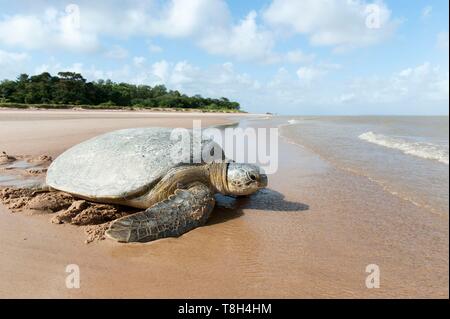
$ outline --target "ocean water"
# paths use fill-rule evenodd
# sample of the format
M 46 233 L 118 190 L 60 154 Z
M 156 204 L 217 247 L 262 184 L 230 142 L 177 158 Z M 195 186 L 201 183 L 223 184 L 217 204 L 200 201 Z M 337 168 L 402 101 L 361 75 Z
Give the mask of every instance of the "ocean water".
M 414 117 L 392 116 L 378 117 L 363 116 L 359 117 L 290 117 L 282 118 L 280 129 L 280 134 L 292 142 L 306 147 L 315 152 L 338 168 L 346 170 L 354 174 L 362 175 L 377 183 L 393 196 L 397 196 L 434 213 L 443 214 L 448 214 L 449 202 L 449 121 L 448 117 Z

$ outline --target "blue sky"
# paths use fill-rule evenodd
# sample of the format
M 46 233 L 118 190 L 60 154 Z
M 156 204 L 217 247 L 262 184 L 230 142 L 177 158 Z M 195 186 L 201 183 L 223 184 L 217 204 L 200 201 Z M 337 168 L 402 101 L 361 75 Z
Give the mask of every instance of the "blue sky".
M 265 0 L 243 1 L 234 0 L 112 1 L 42 1 L 12 1 L 0 0 L 0 79 L 13 79 L 20 73 L 36 74 L 45 71 L 53 74 L 65 70 L 80 72 L 89 80 L 104 78 L 139 84 L 164 84 L 171 89 L 177 89 L 185 93 L 216 97 L 224 96 L 240 102 L 243 109 L 252 112 L 269 112 L 288 114 L 448 114 L 449 92 L 449 71 L 448 0 L 427 1 L 423 0 L 368 1 L 358 0 Z

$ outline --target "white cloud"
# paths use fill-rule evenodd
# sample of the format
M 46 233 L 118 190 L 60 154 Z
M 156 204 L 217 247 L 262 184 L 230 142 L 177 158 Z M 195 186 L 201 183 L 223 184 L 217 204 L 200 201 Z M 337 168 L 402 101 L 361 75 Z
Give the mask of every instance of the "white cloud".
M 169 63 L 165 60 L 160 60 L 162 61 L 155 62 L 152 66 L 152 74 L 158 78 L 159 82 L 164 83 L 167 81 L 169 74 Z
M 99 1 L 79 0 L 77 2 L 80 8 L 81 24 L 83 29 L 92 33 L 113 36 L 125 37 L 132 36 L 155 36 L 180 37 L 189 37 L 199 33 L 203 29 L 219 25 L 224 25 L 228 23 L 229 15 L 227 4 L 222 0 L 192 0 L 188 1 L 184 0 L 158 1 L 135 1 L 131 0 L 117 1 Z
M 271 81 L 259 92 L 262 101 L 260 105 L 270 104 L 275 110 L 277 106 L 283 107 L 284 112 L 295 114 L 318 114 L 322 113 L 333 114 L 377 114 L 381 112 L 389 114 L 448 114 L 449 92 L 449 73 L 447 69 L 430 63 L 425 63 L 383 76 L 354 77 L 347 81 L 337 80 L 326 73 L 331 74 L 332 69 L 321 69 L 320 64 L 299 68 L 296 73 L 297 78 L 290 72 L 284 68 L 280 68 Z M 323 93 L 326 87 L 326 94 Z M 266 94 L 267 90 L 271 94 Z
M 29 57 L 27 53 L 8 52 L 0 49 L 0 66 L 4 66 L 10 64 L 14 64 L 22 62 L 28 59 Z
M 202 94 L 215 97 L 224 96 L 234 98 L 244 91 L 251 91 L 261 88 L 259 82 L 251 78 L 248 74 L 242 73 L 237 73 L 234 69 L 234 65 L 230 62 L 205 68 L 201 68 L 193 65 L 185 61 L 180 61 L 175 63 L 171 63 L 164 60 L 154 63 L 151 67 L 151 73 L 155 78 L 148 78 L 148 84 L 154 85 L 157 84 L 163 84 L 172 89 L 177 89 L 187 94 Z
M 42 21 L 35 17 L 30 16 L 14 15 L 16 16 L 9 17 L 0 22 L 0 42 L 11 46 L 18 45 L 29 49 L 39 47 L 44 42 L 46 35 L 46 31 Z
M 304 103 L 310 93 L 311 86 L 304 87 L 297 75 L 292 75 L 286 68 L 282 67 L 277 70 L 277 71 L 273 77 L 262 90 L 260 98 L 263 102 L 263 105 L 267 104 L 274 107 L 283 106 L 287 109 L 298 109 Z
M 133 57 L 133 62 L 135 66 L 141 66 L 145 63 L 146 59 L 145 57 L 139 56 L 135 56 L 137 57 Z
M 312 45 L 333 46 L 336 51 L 342 51 L 357 47 L 372 45 L 382 41 L 390 35 L 395 28 L 395 23 L 390 20 L 391 12 L 381 0 L 374 3 L 368 3 L 358 0 L 306 0 L 302 1 L 290 0 L 273 0 L 269 7 L 264 11 L 264 17 L 266 22 L 284 32 L 290 32 L 296 34 L 303 34 L 308 36 Z
M 433 8 L 433 7 L 429 5 L 423 8 L 421 13 L 421 17 L 424 19 L 430 18 L 432 14 Z
M 216 27 L 226 25 L 229 19 L 229 13 L 227 5 L 223 0 L 192 0 L 188 1 L 182 0 L 174 0 L 169 3 L 160 22 L 160 29 L 158 32 L 165 35 L 177 37 L 184 36 L 189 36 L 202 31 L 209 26 L 210 27 Z
M 118 59 L 125 59 L 128 55 L 128 51 L 122 47 L 117 45 L 115 45 L 108 51 L 107 51 L 105 55 L 109 58 Z
M 59 17 L 53 22 L 56 26 L 55 41 L 62 47 L 72 50 L 91 51 L 97 49 L 98 44 L 96 35 L 86 32 L 81 28 L 82 24 L 81 24 L 79 8 L 78 5 L 70 4 L 65 7 L 65 13 L 61 13 Z
M 320 62 L 315 65 L 300 67 L 296 72 L 296 74 L 301 83 L 309 85 L 313 82 L 321 78 L 326 75 L 331 71 L 333 71 L 341 69 L 341 65 L 337 64 Z
M 449 100 L 449 75 L 448 70 L 444 69 L 439 66 L 435 66 L 427 62 L 420 65 L 402 70 L 393 74 L 389 77 L 376 77 L 356 79 L 350 84 L 350 87 L 360 102 L 371 103 L 403 103 L 412 105 L 423 102 L 424 104 L 429 103 L 431 108 L 434 100 L 444 102 Z
M 29 49 L 58 48 L 81 51 L 91 51 L 99 48 L 98 37 L 103 36 L 124 37 L 140 35 L 145 36 L 151 36 L 160 35 L 173 37 L 190 36 L 198 32 L 201 27 L 210 23 L 218 23 L 223 15 L 225 3 L 220 0 L 195 0 L 191 1 L 175 0 L 166 5 L 160 5 L 153 1 L 148 2 L 125 1 L 112 4 L 108 1 L 93 2 L 84 0 L 79 0 L 76 5 L 69 5 L 64 8 L 49 7 L 38 13 L 22 14 L 0 17 L 0 42 L 10 46 L 17 46 Z
M 198 73 L 199 70 L 187 62 L 186 61 L 183 61 L 176 63 L 173 69 L 169 80 L 168 83 L 175 86 L 178 86 L 190 83 L 194 81 L 194 79 Z
M 58 11 L 53 8 L 47 8 L 44 13 L 39 16 L 35 15 L 23 15 L 19 14 L 11 16 L 5 16 L 0 22 L 0 42 L 8 46 L 16 46 L 28 49 L 52 49 L 56 47 L 60 47 L 68 50 L 91 51 L 97 49 L 99 45 L 95 34 L 84 32 L 80 26 L 79 18 L 76 12 L 70 10 L 64 11 Z
M 200 46 L 210 53 L 236 57 L 237 59 L 244 60 L 256 59 L 262 61 L 266 61 L 270 62 L 274 55 L 272 51 L 275 41 L 272 33 L 258 25 L 256 21 L 257 15 L 256 11 L 251 11 L 246 17 L 237 24 L 214 29 L 209 32 L 205 32 L 199 39 Z
M 284 63 L 284 62 L 297 64 L 304 63 L 311 63 L 315 57 L 313 54 L 307 54 L 298 49 L 282 53 L 275 51 L 276 39 L 276 34 L 269 28 L 263 24 L 258 22 L 258 15 L 256 11 L 250 11 L 245 18 L 234 24 L 230 24 L 212 27 L 206 30 L 199 35 L 197 41 L 201 47 L 208 52 L 213 54 L 231 57 L 241 60 L 252 61 L 269 64 L 278 63 Z
M 0 80 L 6 79 L 10 79 L 14 78 L 19 74 L 25 71 L 25 62 L 30 61 L 30 57 L 27 53 L 19 52 L 11 52 L 0 49 Z
M 357 47 L 375 44 L 388 37 L 395 27 L 395 23 L 391 21 L 389 9 L 381 0 L 369 5 L 361 0 L 274 0 L 266 9 L 262 10 L 262 20 L 257 10 L 250 11 L 242 20 L 234 20 L 226 2 L 222 0 L 172 0 L 167 2 L 155 1 L 98 1 L 78 0 L 77 6 L 71 5 L 64 8 L 60 5 L 50 6 L 39 12 L 34 12 L 0 17 L 0 44 L 31 49 L 62 49 L 73 51 L 89 52 L 101 49 L 100 41 L 105 37 L 121 39 L 138 36 L 150 38 L 158 36 L 172 38 L 187 38 L 209 53 L 242 60 L 269 63 L 311 63 L 315 56 L 297 50 L 287 52 L 279 52 L 275 50 L 277 41 L 291 34 L 300 34 L 308 36 L 311 44 L 331 46 L 337 51 L 342 51 Z M 368 28 L 368 23 L 373 12 L 367 10 L 375 7 L 380 28 Z M 119 48 L 113 48 L 105 53 L 108 57 L 119 58 L 126 58 L 125 52 Z M 163 48 L 149 43 L 148 48 L 151 53 L 161 52 Z
M 274 42 L 274 38 L 271 33 L 256 23 L 257 14 L 253 11 L 237 24 L 233 24 L 230 12 L 225 1 L 221 0 L 173 0 L 167 3 L 162 3 L 151 1 L 142 3 L 127 1 L 113 5 L 108 2 L 90 2 L 81 0 L 75 10 L 58 10 L 52 7 L 48 7 L 40 14 L 17 15 L 0 18 L 0 42 L 10 46 L 16 46 L 32 49 L 58 48 L 81 51 L 90 51 L 99 49 L 99 38 L 103 36 L 121 37 L 138 36 L 152 37 L 157 36 L 190 38 L 209 53 L 235 57 L 242 60 L 251 59 L 269 59 Z M 117 47 L 107 51 L 106 55 L 113 58 L 123 58 L 127 56 L 123 50 Z M 153 53 L 163 51 L 158 45 L 149 44 L 149 50 Z
M 104 36 L 120 38 L 135 36 L 153 37 L 158 36 L 173 38 L 179 37 L 188 38 L 211 54 L 233 57 L 239 60 L 255 60 L 260 62 L 275 63 L 283 62 L 300 63 L 312 58 L 299 51 L 293 51 L 286 54 L 273 52 L 276 39 L 274 33 L 258 21 L 258 14 L 252 10 L 241 20 L 234 23 L 226 2 L 222 0 L 173 0 L 167 3 L 147 2 L 143 3 L 127 2 L 112 6 L 105 2 L 94 2 L 80 1 L 78 8 L 79 17 L 74 19 L 74 12 L 49 7 L 40 14 L 17 15 L 0 18 L 0 42 L 10 46 L 16 46 L 28 49 L 61 49 L 81 51 L 91 51 L 100 49 L 100 38 Z M 105 52 L 106 57 L 122 59 L 128 55 L 123 48 L 116 46 Z M 150 43 L 148 47 L 151 53 L 161 52 L 163 48 Z
M 240 60 L 250 60 L 254 59 L 267 62 L 275 56 L 272 52 L 275 41 L 272 33 L 257 23 L 257 12 L 251 11 L 243 20 L 233 23 L 231 14 L 225 1 L 221 0 L 173 0 L 161 6 L 157 4 L 149 4 L 132 10 L 123 8 L 119 14 L 110 8 L 97 4 L 86 6 L 80 6 L 85 29 L 89 30 L 95 34 L 99 33 L 111 35 L 128 35 L 162 36 L 172 38 L 190 38 L 203 49 L 212 54 L 234 57 Z M 149 44 L 149 50 L 154 53 L 163 51 L 158 45 Z

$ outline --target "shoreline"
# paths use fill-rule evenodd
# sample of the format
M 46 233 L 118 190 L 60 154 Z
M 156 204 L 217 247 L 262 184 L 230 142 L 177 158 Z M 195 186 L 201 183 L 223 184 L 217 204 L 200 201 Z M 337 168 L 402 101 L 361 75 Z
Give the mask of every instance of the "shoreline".
M 262 116 L 270 116 L 272 115 L 261 113 L 233 112 L 212 112 L 197 110 L 193 110 L 187 109 L 187 111 L 171 110 L 163 110 L 141 109 L 81 109 L 83 108 L 60 109 L 29 108 L 24 109 L 18 108 L 4 108 L 0 107 L 0 113 L 42 113 L 40 114 L 48 113 L 71 114 L 75 113 L 102 114 L 108 113 L 143 114 L 152 114 L 159 115 L 157 114 L 172 115 L 177 115 L 191 116 L 195 115 L 218 116 L 241 116 L 245 117 L 250 116 L 250 117 L 255 116 L 261 117 Z
M 190 114 L 194 113 L 207 114 L 224 114 L 241 115 L 252 114 L 244 111 L 222 111 L 218 110 L 196 109 L 191 109 L 187 108 L 183 109 L 159 108 L 117 108 L 96 108 L 94 107 L 90 108 L 76 107 L 76 106 L 69 108 L 54 108 L 27 107 L 22 108 L 14 107 L 8 107 L 0 106 L 0 112 L 9 110 L 14 111 L 54 111 L 59 112 L 63 111 L 76 112 L 82 112 L 86 111 L 93 112 L 126 112 L 157 113 L 185 113 Z
M 381 174 L 376 174 L 372 171 L 365 171 L 361 166 L 349 161 L 340 153 L 338 157 L 334 151 L 329 151 L 320 144 L 314 142 L 311 135 L 302 136 L 302 134 L 295 134 L 295 129 L 302 126 L 302 120 L 310 120 L 313 118 L 305 117 L 301 120 L 291 120 L 287 123 L 280 125 L 280 136 L 288 142 L 308 150 L 316 154 L 323 160 L 327 162 L 334 167 L 347 173 L 356 176 L 360 176 L 377 185 L 384 191 L 390 195 L 401 199 L 433 214 L 448 218 L 448 196 L 446 206 L 444 202 L 427 202 L 423 194 L 419 194 L 402 189 L 399 185 L 394 183 Z M 448 168 L 448 148 L 447 151 L 447 161 L 441 160 L 445 158 L 445 152 L 439 153 L 439 158 L 433 157 L 435 154 L 407 152 L 402 148 L 397 146 L 393 147 L 389 145 L 377 144 L 373 145 L 368 141 L 364 141 L 362 143 L 369 147 L 379 148 L 379 151 L 396 153 L 410 161 L 422 161 L 426 166 L 432 170 Z M 333 117 L 326 116 L 322 119 L 325 121 Z M 440 120 L 443 116 L 433 117 Z M 347 116 L 337 117 L 338 118 L 350 118 Z M 436 147 L 441 145 L 427 144 Z M 388 139 L 389 136 L 380 135 Z M 355 117 L 355 119 L 367 117 Z M 358 135 L 358 141 L 362 140 Z M 292 131 L 290 127 L 295 128 Z M 413 147 L 408 144 L 407 147 Z M 411 118 L 408 116 L 403 118 Z M 401 143 L 400 146 L 405 147 Z M 434 148 L 432 151 L 436 152 Z
M 338 170 L 356 177 L 361 177 L 366 178 L 368 182 L 372 183 L 377 186 L 388 195 L 403 200 L 420 208 L 426 209 L 429 213 L 435 214 L 441 217 L 445 217 L 441 210 L 437 210 L 433 207 L 415 202 L 413 199 L 405 195 L 400 194 L 394 190 L 393 190 L 383 181 L 378 180 L 363 172 L 345 166 L 337 162 L 331 160 L 313 148 L 306 145 L 306 143 L 303 144 L 293 140 L 293 139 L 286 135 L 280 133 L 280 137 L 286 140 L 286 142 L 308 150 L 308 151 L 313 153 L 317 155 L 322 160 L 326 162 L 331 166 Z
M 119 244 L 106 240 L 85 245 L 83 230 L 71 225 L 54 225 L 49 223 L 50 215 L 12 214 L 0 205 L 0 239 L 4 245 L 0 274 L 5 277 L 0 281 L 0 297 L 119 298 L 316 298 L 368 298 L 429 297 L 448 298 L 448 224 L 437 223 L 435 218 L 410 204 L 388 195 L 377 186 L 362 177 L 354 176 L 339 170 L 303 146 L 286 142 L 280 137 L 279 171 L 269 177 L 269 188 L 248 199 L 239 200 L 236 211 L 216 208 L 208 224 L 176 238 L 169 238 L 145 244 Z M 0 121 L 22 139 L 10 135 L 2 139 L 0 133 L 0 145 L 8 146 L 10 154 L 24 154 L 19 150 L 28 150 L 35 154 L 47 152 L 57 155 L 67 147 L 105 130 L 144 123 L 171 124 L 182 127 L 191 125 L 193 117 L 156 115 L 143 119 L 114 117 L 102 119 L 74 118 L 63 121 L 38 117 L 31 122 L 24 113 L 21 118 L 11 118 L 3 122 L 0 111 Z M 66 264 L 79 264 L 81 271 L 81 289 L 67 289 L 64 284 Z M 367 274 L 364 267 L 373 263 L 379 264 L 381 271 L 381 289 L 367 289 L 364 284 Z M 274 121 L 251 120 L 246 123 L 253 127 L 270 127 Z M 204 117 L 209 125 L 218 124 L 226 118 Z M 61 128 L 71 132 L 67 135 Z

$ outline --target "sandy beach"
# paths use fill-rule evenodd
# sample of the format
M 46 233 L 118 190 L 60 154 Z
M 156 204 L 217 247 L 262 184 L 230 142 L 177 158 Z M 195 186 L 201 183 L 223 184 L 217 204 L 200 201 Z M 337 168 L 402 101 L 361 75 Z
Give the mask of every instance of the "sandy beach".
M 379 185 L 362 176 L 337 168 L 310 150 L 279 137 L 279 170 L 269 176 L 269 188 L 248 198 L 239 200 L 235 210 L 216 208 L 206 226 L 195 229 L 178 238 L 170 238 L 144 244 L 121 244 L 108 240 L 84 244 L 85 232 L 77 226 L 50 224 L 51 216 L 12 212 L 0 205 L 0 297 L 5 298 L 299 298 L 403 298 L 449 298 L 448 246 L 449 227 L 448 215 L 432 214 L 411 203 L 388 193 Z M 203 126 L 227 124 L 252 116 L 239 114 L 152 113 L 138 112 L 0 110 L 0 150 L 12 155 L 49 156 L 56 157 L 68 148 L 93 136 L 116 129 L 147 126 L 192 127 L 192 119 L 201 119 Z M 66 289 L 66 267 L 69 263 L 80 266 L 81 288 Z M 376 263 L 380 269 L 380 289 L 366 288 L 366 267 Z M 261 117 L 253 121 L 245 121 L 245 125 L 256 127 L 273 127 L 275 122 Z

